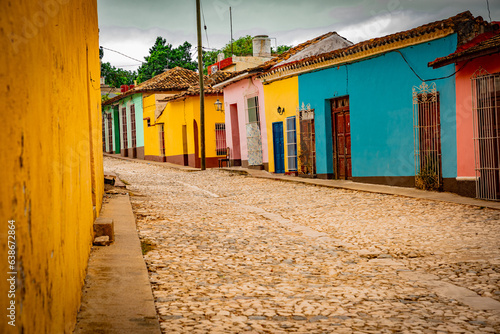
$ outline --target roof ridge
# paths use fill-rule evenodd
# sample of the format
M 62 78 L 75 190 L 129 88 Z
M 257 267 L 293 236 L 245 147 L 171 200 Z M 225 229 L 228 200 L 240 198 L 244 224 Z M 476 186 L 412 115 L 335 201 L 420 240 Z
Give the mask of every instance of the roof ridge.
M 327 38 L 331 36 L 336 35 L 340 37 L 349 42 L 346 38 L 340 35 L 335 31 L 330 31 L 314 38 L 310 39 L 295 46 L 286 51 L 279 55 L 261 64 L 254 67 L 239 71 L 238 74 L 257 72 L 262 72 L 272 67 L 277 65 L 278 63 L 288 59 L 292 56 L 303 50 L 304 48 L 316 43 Z M 222 81 L 216 82 L 215 84 L 222 83 L 227 80 L 232 79 L 237 75 L 232 75 L 234 76 L 229 77 Z
M 302 59 L 294 62 L 278 65 L 271 69 L 268 69 L 261 77 L 271 74 L 288 67 L 299 67 L 306 63 L 313 62 L 317 63 L 335 58 L 339 55 L 349 55 L 380 46 L 413 37 L 414 33 L 418 36 L 430 33 L 437 29 L 454 28 L 458 23 L 470 20 L 482 20 L 481 17 L 475 18 L 470 11 L 465 11 L 448 18 L 428 23 L 414 28 L 399 32 L 362 41 L 349 46 Z
M 178 90 L 185 90 L 198 84 L 199 77 L 197 72 L 177 66 L 163 72 L 127 91 L 106 101 L 103 105 L 111 104 L 133 94 L 147 92 L 154 92 Z

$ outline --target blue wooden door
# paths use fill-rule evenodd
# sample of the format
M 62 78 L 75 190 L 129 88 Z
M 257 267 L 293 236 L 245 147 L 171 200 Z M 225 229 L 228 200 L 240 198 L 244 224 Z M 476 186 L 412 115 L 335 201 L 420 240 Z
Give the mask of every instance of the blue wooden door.
M 284 158 L 284 151 L 283 122 L 274 122 L 273 125 L 273 143 L 274 155 L 275 173 L 285 173 Z

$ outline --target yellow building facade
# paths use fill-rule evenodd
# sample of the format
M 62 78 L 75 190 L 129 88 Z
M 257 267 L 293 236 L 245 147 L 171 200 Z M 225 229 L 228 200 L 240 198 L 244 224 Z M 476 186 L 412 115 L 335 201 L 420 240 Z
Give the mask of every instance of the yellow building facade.
M 0 248 L 4 265 L 0 266 L 4 274 L 12 271 L 15 285 L 4 279 L 0 280 L 0 307 L 3 311 L 0 333 L 70 333 L 74 327 L 79 306 L 93 237 L 93 222 L 102 207 L 103 186 L 100 74 L 97 8 L 96 0 L 50 1 L 27 0 L 5 4 L 0 20 L 0 43 L 3 49 L 0 54 L 1 102 L 0 160 L 3 178 L 0 184 Z
M 159 101 L 167 97 L 179 94 L 182 91 L 172 91 L 167 93 L 163 92 L 159 93 L 143 93 L 143 118 L 144 140 L 144 155 L 146 160 L 165 162 L 165 155 L 163 154 L 161 137 L 163 136 L 164 128 L 163 124 L 158 122 L 157 118 L 165 107 L 167 103 Z
M 200 99 L 198 94 L 183 93 L 166 99 L 167 104 L 160 116 L 156 120 L 156 126 L 163 130 L 163 137 L 159 134 L 157 141 L 160 145 L 150 147 L 161 149 L 163 145 L 163 152 L 159 152 L 165 156 L 165 161 L 177 164 L 199 168 L 201 165 L 201 138 L 200 133 L 201 129 L 200 118 Z M 222 100 L 223 105 L 222 95 L 210 94 L 205 94 L 205 132 L 206 168 L 218 167 L 218 159 L 225 156 L 226 143 L 225 130 L 225 117 L 223 111 L 217 111 L 214 105 L 217 99 Z M 151 140 L 154 141 L 154 135 L 151 135 Z
M 297 163 L 299 135 L 297 117 L 297 107 L 299 106 L 298 87 L 298 76 L 263 84 L 264 93 L 266 121 L 269 163 L 269 171 L 277 173 L 291 173 L 293 174 L 297 172 Z

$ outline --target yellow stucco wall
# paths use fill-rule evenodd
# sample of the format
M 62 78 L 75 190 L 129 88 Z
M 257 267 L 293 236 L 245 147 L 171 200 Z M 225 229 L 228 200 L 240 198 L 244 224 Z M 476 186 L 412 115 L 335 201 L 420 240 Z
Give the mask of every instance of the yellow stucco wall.
M 274 157 L 273 138 L 273 122 L 283 122 L 283 129 L 285 160 L 285 171 L 289 171 L 287 158 L 288 154 L 286 132 L 287 128 L 286 123 L 286 118 L 296 116 L 298 104 L 298 78 L 297 76 L 273 82 L 263 86 L 264 92 L 268 146 L 269 162 L 269 171 L 274 173 L 275 169 Z M 281 116 L 277 111 L 278 106 L 285 108 L 285 112 Z M 296 118 L 297 140 L 297 144 L 299 141 L 299 129 L 297 120 Z
M 160 155 L 159 130 L 157 124 L 163 122 L 160 120 L 156 120 L 156 116 L 155 113 L 157 108 L 161 110 L 163 104 L 156 101 L 162 99 L 168 96 L 171 96 L 179 93 L 182 91 L 168 91 L 170 92 L 147 93 L 143 93 L 143 111 L 144 143 L 145 156 L 154 156 L 158 157 Z M 149 116 L 149 127 L 147 120 L 146 120 Z
M 185 154 L 191 155 L 195 154 L 194 129 L 194 124 L 193 120 L 196 120 L 199 132 L 201 131 L 200 124 L 200 115 L 199 96 L 188 96 L 185 99 L 169 102 L 162 114 L 157 121 L 159 123 L 164 123 L 165 135 L 165 155 L 168 157 L 173 157 Z M 215 123 L 224 123 L 225 119 L 224 112 L 216 111 L 214 104 L 218 97 L 214 95 L 205 95 L 205 118 L 206 158 L 214 161 L 219 158 L 216 154 L 216 146 Z M 185 137 L 187 140 L 187 146 L 185 151 L 183 132 L 183 125 L 185 125 L 187 134 Z M 199 133 L 198 135 L 199 158 L 201 152 L 201 138 Z M 223 101 L 222 97 L 219 95 L 219 100 Z
M 70 333 L 74 326 L 79 305 L 91 246 L 94 215 L 93 205 L 99 213 L 103 194 L 102 143 L 100 100 L 100 76 L 97 7 L 96 0 L 28 0 L 5 3 L 0 16 L 0 97 L 0 125 L 0 161 L 3 176 L 0 185 L 0 246 L 2 257 L 0 288 L 2 295 L 0 302 L 1 316 L 0 333 Z M 15 220 L 16 263 L 14 268 L 17 273 L 15 299 L 7 299 L 8 286 L 5 276 L 7 270 L 8 220 Z M 10 300 L 15 300 L 16 311 L 15 328 L 7 324 L 6 312 Z
M 143 118 L 145 119 L 149 117 L 150 121 L 150 125 L 148 128 L 148 122 L 143 120 L 144 134 L 144 144 L 145 156 L 159 156 L 159 150 L 160 150 L 158 137 L 158 129 L 155 125 L 155 111 L 156 107 L 155 94 L 148 95 L 143 93 Z

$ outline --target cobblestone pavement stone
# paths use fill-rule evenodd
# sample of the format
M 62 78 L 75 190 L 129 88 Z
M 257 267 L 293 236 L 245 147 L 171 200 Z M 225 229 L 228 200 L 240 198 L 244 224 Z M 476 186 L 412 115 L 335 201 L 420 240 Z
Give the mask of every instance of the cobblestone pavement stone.
M 216 170 L 190 172 L 105 158 L 105 169 L 113 171 L 130 184 L 126 187 L 136 195 L 131 197 L 141 239 L 153 248 L 145 255 L 163 333 L 500 333 L 500 212 L 482 208 L 385 195 L 258 179 Z

